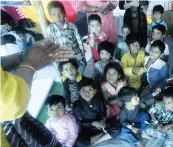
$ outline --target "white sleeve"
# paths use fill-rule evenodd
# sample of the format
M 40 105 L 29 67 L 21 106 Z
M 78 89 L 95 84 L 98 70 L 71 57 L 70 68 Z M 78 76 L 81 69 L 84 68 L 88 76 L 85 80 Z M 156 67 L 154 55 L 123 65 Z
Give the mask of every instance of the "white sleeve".
M 145 48 L 145 51 L 148 55 L 149 53 L 149 52 L 151 45 L 149 42 Z

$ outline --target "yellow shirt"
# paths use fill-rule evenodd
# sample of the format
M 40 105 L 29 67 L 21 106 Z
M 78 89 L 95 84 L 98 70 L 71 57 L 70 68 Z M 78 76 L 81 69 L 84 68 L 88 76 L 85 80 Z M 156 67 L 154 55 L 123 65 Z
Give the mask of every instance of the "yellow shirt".
M 130 86 L 137 89 L 141 86 L 141 77 L 144 72 L 144 59 L 145 55 L 144 51 L 141 50 L 140 49 L 136 58 L 136 62 L 134 59 L 131 55 L 130 52 L 127 53 L 122 56 L 121 61 L 122 66 L 125 74 L 128 78 L 128 82 L 129 86 Z M 133 74 L 132 69 L 134 66 L 139 67 L 140 67 L 140 70 L 137 75 Z
M 0 122 L 7 121 L 8 121 L 22 117 L 25 112 L 26 112 L 29 101 L 30 95 L 30 90 L 26 82 L 21 78 L 11 74 L 7 72 L 4 72 L 0 66 L 1 82 L 1 89 L 0 108 Z M 8 142 L 3 142 L 5 141 L 4 134 L 1 134 L 1 146 L 7 147 Z M 3 133 L 2 127 L 1 129 L 0 132 Z

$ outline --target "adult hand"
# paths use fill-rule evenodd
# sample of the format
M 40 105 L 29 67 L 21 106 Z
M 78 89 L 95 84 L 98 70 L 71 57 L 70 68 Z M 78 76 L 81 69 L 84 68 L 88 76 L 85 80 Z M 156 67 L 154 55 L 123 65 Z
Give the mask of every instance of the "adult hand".
M 38 70 L 51 63 L 55 61 L 65 61 L 74 56 L 74 52 L 70 49 L 68 49 L 64 47 L 60 47 L 59 45 L 55 45 L 50 39 L 45 39 L 39 42 L 38 42 L 28 49 L 27 50 L 24 55 L 22 64 L 25 64 L 31 66 L 37 70 Z
M 136 74 L 137 75 L 140 70 L 140 68 L 138 67 L 133 67 L 132 70 L 133 74 Z
M 138 134 L 138 128 L 134 127 L 133 128 L 132 126 L 131 131 L 136 134 L 137 132 Z
M 101 122 L 95 121 L 91 123 L 93 124 L 92 125 L 99 129 L 100 130 L 104 128 L 104 126 Z

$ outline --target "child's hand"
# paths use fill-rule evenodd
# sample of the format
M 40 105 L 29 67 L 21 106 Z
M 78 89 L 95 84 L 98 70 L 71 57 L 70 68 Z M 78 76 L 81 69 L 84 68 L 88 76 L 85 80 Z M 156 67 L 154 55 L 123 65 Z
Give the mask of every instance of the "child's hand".
M 95 34 L 91 35 L 91 37 L 89 41 L 89 45 L 92 47 L 94 47 L 95 46 L 94 35 Z
M 138 128 L 133 127 L 132 126 L 131 131 L 136 134 L 137 132 L 138 134 Z
M 163 126 L 160 131 L 163 132 L 165 132 L 169 129 L 168 128 L 167 126 Z
M 91 123 L 93 124 L 92 125 L 99 129 L 100 130 L 101 130 L 105 127 L 104 126 L 101 122 L 95 121 Z

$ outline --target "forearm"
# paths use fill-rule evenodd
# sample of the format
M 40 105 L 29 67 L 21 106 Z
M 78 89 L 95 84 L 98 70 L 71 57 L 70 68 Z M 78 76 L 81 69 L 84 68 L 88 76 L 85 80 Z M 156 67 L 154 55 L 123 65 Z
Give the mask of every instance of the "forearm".
M 171 123 L 167 125 L 166 124 L 167 129 L 173 128 L 173 122 Z
M 126 3 L 124 4 L 124 8 L 125 10 L 133 6 L 133 2 L 129 2 L 131 3 Z
M 97 7 L 95 6 L 90 6 L 86 4 L 88 3 L 84 2 L 83 1 L 84 7 L 85 12 L 92 13 L 96 13 L 97 11 Z
M 157 120 L 155 116 L 155 114 L 151 113 L 150 114 L 150 115 L 152 119 L 153 122 L 155 123 Z

